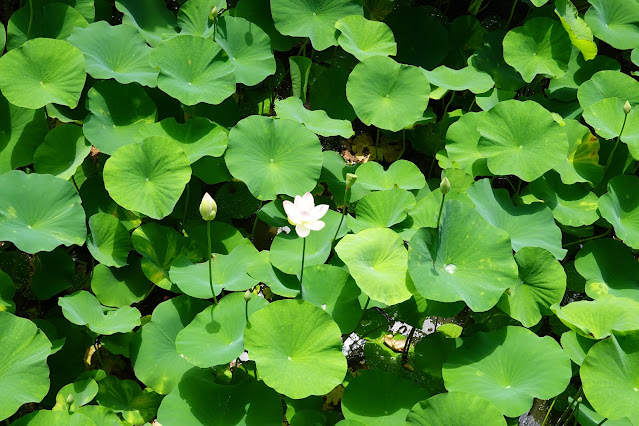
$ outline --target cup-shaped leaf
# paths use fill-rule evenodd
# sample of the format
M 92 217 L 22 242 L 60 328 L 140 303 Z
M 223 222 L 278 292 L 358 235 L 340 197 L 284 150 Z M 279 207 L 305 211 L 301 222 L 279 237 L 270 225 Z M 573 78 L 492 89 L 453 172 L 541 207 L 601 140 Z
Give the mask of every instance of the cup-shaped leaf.
M 612 178 L 608 183 L 608 193 L 600 197 L 599 202 L 599 209 L 603 218 L 613 225 L 616 235 L 629 246 L 639 250 L 639 196 L 639 177 L 628 175 L 620 175 Z
M 436 395 L 424 401 L 418 402 L 411 410 L 408 414 L 406 420 L 406 425 L 439 426 L 439 425 L 454 426 L 465 426 L 471 424 L 478 424 L 500 426 L 506 426 L 506 422 L 500 411 L 489 401 L 481 397 L 464 392 L 450 392 Z

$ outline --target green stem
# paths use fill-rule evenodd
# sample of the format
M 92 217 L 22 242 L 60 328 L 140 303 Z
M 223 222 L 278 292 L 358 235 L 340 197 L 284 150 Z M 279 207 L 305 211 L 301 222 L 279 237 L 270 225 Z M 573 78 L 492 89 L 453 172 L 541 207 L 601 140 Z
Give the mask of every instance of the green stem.
M 612 228 L 609 228 L 605 233 L 598 235 L 586 238 L 576 241 L 568 243 L 563 245 L 563 247 L 567 247 L 572 245 L 581 244 L 581 243 L 600 238 L 605 236 L 609 234 L 612 230 Z
M 575 407 L 569 416 L 564 423 L 566 426 L 573 416 L 575 416 L 575 423 L 577 418 L 576 415 L 577 413 L 580 405 L 580 401 L 578 400 L 577 399 Z
M 379 155 L 379 140 L 380 130 L 381 129 L 377 128 L 376 137 L 376 142 L 375 157 L 375 161 L 378 161 Z
M 188 183 L 187 182 L 186 189 L 186 196 L 184 209 L 182 221 L 182 227 L 184 234 L 185 232 L 185 226 L 187 214 L 188 205 L 190 194 L 190 187 Z
M 214 303 L 217 304 L 217 299 L 215 294 L 215 290 L 213 286 L 212 277 L 212 257 L 211 242 L 210 221 L 207 221 L 207 233 L 208 253 L 209 275 L 209 281 L 212 292 Z
M 545 426 L 551 412 L 554 405 L 556 401 L 557 397 L 555 397 L 552 402 L 547 412 L 541 425 L 541 426 Z
M 412 341 L 415 330 L 415 327 L 412 327 L 410 331 L 404 346 L 402 354 L 402 359 L 405 363 L 407 361 L 409 349 Z
M 405 143 L 405 131 L 406 130 L 402 129 L 402 149 L 397 159 L 398 161 L 402 157 L 405 151 L 406 146 Z
M 624 119 L 621 130 L 615 141 L 613 148 L 608 157 L 603 171 L 603 177 L 605 177 L 607 171 L 612 162 L 614 155 L 615 152 L 618 146 L 620 139 L 620 137 L 624 130 L 627 118 L 627 113 L 624 117 Z
M 370 302 L 370 297 L 367 297 L 367 299 L 361 313 L 358 321 L 356 325 L 353 329 L 354 332 L 360 324 L 365 314 L 365 312 Z
M 332 241 L 333 243 L 337 238 L 338 234 L 344 219 L 347 211 L 348 201 L 350 193 L 349 194 L 348 188 L 345 187 L 344 196 L 344 205 L 341 218 Z
M 216 40 L 216 36 L 217 20 L 219 18 L 215 17 L 213 23 L 213 34 L 212 38 L 214 42 Z
M 557 422 L 557 426 L 561 424 L 565 415 L 571 410 L 572 403 L 569 403 L 565 410 L 564 411 L 561 415 Z M 573 402 L 576 404 L 577 403 L 577 399 L 581 396 L 582 392 L 582 388 L 581 385 L 577 392 L 576 396 Z
M 301 46 L 296 56 L 300 56 L 300 55 L 304 50 L 304 57 L 305 55 L 305 47 L 308 42 L 311 39 L 307 38 Z
M 304 298 L 303 297 L 303 290 L 302 286 L 303 280 L 304 264 L 305 258 L 306 238 L 303 238 L 303 243 L 302 258 L 300 276 L 300 299 Z
M 515 9 L 518 2 L 518 0 L 514 0 L 509 17 L 506 23 L 505 28 L 507 29 L 509 26 L 512 19 L 513 18 Z
M 33 0 L 28 0 L 29 4 L 29 22 L 28 26 L 27 35 L 26 39 L 29 40 L 32 27 L 33 19 Z
M 604 418 L 601 422 L 596 425 L 599 426 L 600 426 L 604 424 L 608 419 L 606 418 Z
M 101 356 L 99 352 L 99 347 L 100 341 L 99 337 L 101 336 L 98 336 L 95 340 L 94 344 L 95 352 L 96 355 L 98 359 L 101 369 L 106 371 L 104 367 L 103 360 L 102 362 Z
M 442 199 L 438 215 L 437 224 L 437 230 L 438 234 L 437 238 L 439 239 L 439 229 L 444 205 L 445 197 L 446 194 L 442 194 Z M 437 240 L 436 244 L 435 249 L 433 253 L 435 255 L 437 250 L 438 242 Z M 434 269 L 435 263 L 435 257 L 434 255 L 432 259 L 433 267 Z
M 79 188 L 77 184 L 73 175 L 71 177 L 73 185 L 74 185 L 78 193 L 80 192 Z
M 446 105 L 444 111 L 443 115 L 445 116 L 447 114 L 448 110 L 448 109 L 450 105 L 454 99 L 455 95 L 456 92 L 454 90 L 451 95 L 450 99 Z
M 245 300 L 245 318 L 248 325 L 249 318 L 248 311 L 248 305 L 249 301 L 247 300 Z M 238 359 L 239 361 L 239 358 Z

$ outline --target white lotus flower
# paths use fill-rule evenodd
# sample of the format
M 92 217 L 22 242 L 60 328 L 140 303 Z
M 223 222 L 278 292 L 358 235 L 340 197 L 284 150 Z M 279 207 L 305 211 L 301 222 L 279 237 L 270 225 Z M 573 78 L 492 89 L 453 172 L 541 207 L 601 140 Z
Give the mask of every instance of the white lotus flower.
M 311 230 L 316 231 L 322 230 L 326 223 L 320 220 L 328 211 L 329 206 L 325 204 L 315 205 L 314 199 L 311 193 L 308 192 L 302 196 L 296 195 L 293 203 L 287 200 L 283 201 L 283 206 L 287 215 L 289 223 L 295 225 L 295 229 L 299 237 L 304 238 L 308 236 Z

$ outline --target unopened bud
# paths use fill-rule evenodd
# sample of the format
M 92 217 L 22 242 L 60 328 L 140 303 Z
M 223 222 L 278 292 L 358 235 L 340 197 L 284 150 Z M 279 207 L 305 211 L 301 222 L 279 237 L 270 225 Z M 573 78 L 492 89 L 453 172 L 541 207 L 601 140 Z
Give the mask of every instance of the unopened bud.
M 445 195 L 446 194 L 450 191 L 451 186 L 450 182 L 447 177 L 445 177 L 441 180 L 440 187 L 441 193 Z
M 217 205 L 211 196 L 206 192 L 202 199 L 199 209 L 200 213 L 202 217 L 205 221 L 211 221 L 215 219 L 217 211 Z
M 218 6 L 214 6 L 211 11 L 209 17 L 210 20 L 214 20 L 218 17 L 219 11 L 217 7 Z
M 348 173 L 346 175 L 346 189 L 349 189 L 355 184 L 358 177 L 356 174 Z
M 244 295 L 244 300 L 247 302 L 249 302 L 252 296 L 252 294 L 250 290 L 246 290 L 245 294 Z
M 631 106 L 629 102 L 630 101 L 626 101 L 623 107 L 624 111 L 626 115 L 630 113 L 632 107 Z
M 71 405 L 73 404 L 74 400 L 74 398 L 72 394 L 69 394 L 66 399 L 66 404 L 70 406 Z

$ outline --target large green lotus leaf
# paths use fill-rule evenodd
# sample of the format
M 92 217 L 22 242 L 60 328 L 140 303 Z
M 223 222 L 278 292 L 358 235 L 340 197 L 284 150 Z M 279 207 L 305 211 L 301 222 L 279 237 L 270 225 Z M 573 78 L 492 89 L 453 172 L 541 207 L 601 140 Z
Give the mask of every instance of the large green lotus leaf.
M 359 200 L 356 207 L 356 218 L 349 216 L 347 218 L 348 227 L 355 233 L 368 228 L 389 227 L 401 222 L 407 217 L 407 211 L 411 209 L 415 206 L 415 197 L 411 192 L 397 188 L 394 189 L 372 192 Z
M 633 158 L 639 158 L 639 109 L 636 104 L 631 111 L 627 116 L 625 124 L 623 128 L 623 133 L 621 134 L 620 139 L 627 144 L 629 151 Z
M 43 410 L 38 410 L 21 417 L 10 424 L 18 426 L 45 426 L 54 425 L 77 426 L 95 426 L 95 423 L 91 419 L 84 415 L 76 412 Z
M 426 77 L 418 68 L 408 65 L 401 64 L 388 57 L 382 56 L 373 56 L 359 63 L 350 74 L 346 87 L 346 94 L 358 117 L 367 125 L 373 125 L 377 127 L 395 132 L 411 126 L 422 118 L 428 104 L 430 92 L 430 86 Z
M 522 87 L 525 83 L 518 72 L 504 61 L 503 52 L 503 40 L 506 34 L 505 30 L 497 30 L 484 34 L 483 46 L 475 50 L 475 54 L 468 59 L 468 64 L 473 67 L 490 74 L 495 83 L 496 88 L 511 91 L 516 91 Z
M 359 164 L 347 164 L 342 156 L 338 152 L 328 150 L 323 152 L 323 162 L 320 182 L 325 182 L 333 196 L 333 201 L 336 206 L 343 206 L 345 202 L 344 198 L 346 175 L 349 173 L 358 173 L 355 171 L 359 168 Z M 360 199 L 370 191 L 363 186 L 356 183 L 350 190 L 350 195 L 349 202 L 353 202 Z M 391 164 L 391 167 L 403 165 L 405 163 L 415 168 L 420 175 L 419 169 L 411 162 L 403 160 L 398 160 Z M 381 170 L 379 177 L 385 176 L 383 169 L 380 165 Z M 364 164 L 377 164 L 371 161 Z M 361 173 L 357 179 L 361 182 Z M 391 183 L 389 189 L 395 185 Z M 373 177 L 378 173 L 372 173 Z M 425 185 L 425 179 L 422 184 Z M 373 178 L 369 176 L 369 180 Z M 283 211 L 283 206 L 280 211 Z
M 157 220 L 169 215 L 173 210 L 191 177 L 191 171 L 189 159 L 179 145 L 171 140 L 161 137 L 150 137 L 138 144 L 131 144 L 118 148 L 106 162 L 103 173 L 105 186 L 111 197 L 121 206 L 127 209 L 142 213 Z
M 470 66 L 457 70 L 447 67 L 442 65 L 431 71 L 423 71 L 431 84 L 440 88 L 456 91 L 470 90 L 472 93 L 479 94 L 487 92 L 494 87 L 494 83 L 489 74 L 478 70 Z
M 509 235 L 513 250 L 518 251 L 524 247 L 538 247 L 548 250 L 558 259 L 563 259 L 567 252 L 562 246 L 562 233 L 555 223 L 552 211 L 542 203 L 518 206 L 514 206 L 510 200 L 508 191 L 504 189 L 492 190 L 489 179 L 482 179 L 467 190 L 467 194 L 475 204 L 476 209 L 492 226 L 502 229 Z
M 111 156 L 118 148 L 135 142 L 135 137 L 140 128 L 146 124 L 155 122 L 158 114 L 156 106 L 141 86 L 134 84 L 124 86 L 113 81 L 103 81 L 96 84 L 88 91 L 87 108 L 92 113 L 87 116 L 83 129 L 86 138 L 99 150 Z
M 359 301 L 360 291 L 355 282 L 348 272 L 341 268 L 330 265 L 316 265 L 305 267 L 303 285 L 303 298 L 326 311 L 339 326 L 343 334 L 348 334 L 357 326 L 362 312 Z
M 342 409 L 344 416 L 347 420 L 356 420 L 370 426 L 382 426 L 394 424 L 402 424 L 410 410 L 418 401 L 427 399 L 431 395 L 427 389 L 411 381 L 402 378 L 395 374 L 380 370 L 361 370 L 360 374 L 349 381 L 348 385 L 344 391 L 342 402 Z
M 77 245 L 83 245 L 86 237 L 85 215 L 80 198 L 73 185 L 69 182 L 50 175 L 43 175 L 32 173 L 28 175 L 21 171 L 16 170 L 0 175 L 0 241 L 9 241 L 15 244 L 18 249 L 30 253 L 35 253 L 41 251 L 50 251 L 62 244 L 66 246 Z
M 439 231 L 431 228 L 420 229 L 409 242 L 409 271 L 416 288 L 426 299 L 444 302 L 453 302 L 463 300 L 474 312 L 483 312 L 494 306 L 507 288 L 514 287 L 517 283 L 517 266 L 512 255 L 511 243 L 507 233 L 491 225 L 471 206 L 455 200 L 449 200 L 444 203 Z
M 153 287 L 142 271 L 139 258 L 135 257 L 128 265 L 122 268 L 110 268 L 102 264 L 96 265 L 91 276 L 91 290 L 93 291 L 100 303 L 106 306 L 119 307 L 128 306 L 134 303 L 140 303 Z
M 87 238 L 87 247 L 95 259 L 106 266 L 121 267 L 126 265 L 128 254 L 131 249 L 131 239 L 128 231 L 124 225 L 115 217 L 111 215 L 103 213 L 97 213 L 89 218 L 89 226 L 91 233 Z
M 340 68 L 329 68 L 318 76 L 312 83 L 310 91 L 310 105 L 317 110 L 324 110 L 331 118 L 351 121 L 355 119 L 356 115 L 346 96 L 346 85 L 349 77 L 350 69 Z
M 16 288 L 10 276 L 4 272 L 0 270 L 0 312 L 5 311 L 9 312 L 14 313 L 16 306 L 13 300 L 14 296 L 15 296 Z
M 569 154 L 561 165 L 557 166 L 555 169 L 560 175 L 563 183 L 569 185 L 580 182 L 587 182 L 595 185 L 600 182 L 603 177 L 603 166 L 599 164 L 599 152 L 600 146 L 599 139 L 591 133 L 589 129 L 576 120 L 564 119 L 564 129 L 567 135 L 569 144 Z
M 324 136 L 341 136 L 345 138 L 350 138 L 354 133 L 351 122 L 344 120 L 337 120 L 330 118 L 323 110 L 312 111 L 305 108 L 302 100 L 296 97 L 290 97 L 283 100 L 276 100 L 274 108 L 278 118 L 289 119 L 300 123 L 310 130 L 319 135 Z
M 566 274 L 562 266 L 550 252 L 541 248 L 533 247 L 524 247 L 517 252 L 515 257 L 519 270 L 519 276 L 518 283 L 507 291 L 502 297 L 498 304 L 501 309 L 513 318 L 519 321 L 526 327 L 531 327 L 537 324 L 545 314 L 551 314 L 549 307 L 554 304 L 561 302 L 566 289 Z
M 178 25 L 181 29 L 180 34 L 185 35 L 196 35 L 206 38 L 213 37 L 215 30 L 215 21 L 210 19 L 212 8 L 217 7 L 218 12 L 227 7 L 226 0 L 190 0 L 185 2 L 181 1 L 182 5 L 178 13 L 177 20 Z
M 294 399 L 300 399 L 312 395 L 324 395 L 343 382 L 347 369 L 347 363 L 342 351 L 341 331 L 339 327 L 325 311 L 308 302 L 299 300 L 281 300 L 272 303 L 250 316 L 244 335 L 244 343 L 251 360 L 255 361 L 264 383 L 278 392 Z
M 261 28 L 270 38 L 273 49 L 284 52 L 289 51 L 299 40 L 292 37 L 282 35 L 275 27 L 271 12 L 269 0 L 242 0 L 242 2 L 238 2 L 237 6 L 233 9 L 234 15 L 244 18 L 252 22 Z
M 356 183 L 369 190 L 386 190 L 396 187 L 407 190 L 420 190 L 425 187 L 426 183 L 424 176 L 417 166 L 413 162 L 405 160 L 397 160 L 390 165 L 386 171 L 382 165 L 376 162 L 370 161 L 365 163 L 358 167 L 356 173 L 358 178 Z
M 600 197 L 598 206 L 602 217 L 613 225 L 617 237 L 624 241 L 627 245 L 635 249 L 639 249 L 639 196 L 639 180 L 636 176 L 624 175 L 620 175 L 612 178 L 608 183 L 608 193 Z
M 101 406 L 106 407 L 117 413 L 121 413 L 125 421 L 135 425 L 141 425 L 154 419 L 162 398 L 159 394 L 140 387 L 138 383 L 132 380 L 121 380 L 114 376 L 108 376 L 98 382 L 99 388 L 96 398 L 96 402 Z
M 83 206 L 88 217 L 100 212 L 111 214 L 119 219 L 130 232 L 141 224 L 141 220 L 138 215 L 121 207 L 111 199 L 108 193 L 104 187 L 103 179 L 99 176 L 89 176 L 80 188 L 80 195 L 82 199 Z
M 75 414 L 80 414 L 92 420 L 96 426 L 128 426 L 126 422 L 122 421 L 118 415 L 108 408 L 97 405 L 85 405 L 78 410 Z
M 271 0 L 271 11 L 276 29 L 283 34 L 298 37 L 308 37 L 315 50 L 321 51 L 338 44 L 336 35 L 335 24 L 339 19 L 352 15 L 363 15 L 362 4 L 355 0 Z
M 526 181 L 530 182 L 540 177 L 546 172 L 562 163 L 568 153 L 568 141 L 565 133 L 560 125 L 553 118 L 552 114 L 542 106 L 532 101 L 524 101 L 510 100 L 498 104 L 485 114 L 478 124 L 477 130 L 481 135 L 478 144 L 479 153 L 487 158 L 487 164 L 490 171 L 498 175 L 508 175 L 512 174 Z
M 592 30 L 593 35 L 617 49 L 623 50 L 635 48 L 639 43 L 639 4 L 635 1 L 613 0 L 588 0 L 591 5 L 585 15 L 585 21 Z
M 624 111 L 624 103 L 619 98 L 613 97 L 604 99 L 588 106 L 584 110 L 582 115 L 587 124 L 594 128 L 595 132 L 604 139 L 613 139 L 620 135 L 624 127 L 624 123 L 626 119 L 626 115 Z
M 304 56 L 291 56 L 289 59 L 289 66 L 291 77 L 292 91 L 292 95 L 301 99 L 306 103 L 306 99 L 308 87 L 311 68 L 313 63 L 311 59 Z
M 258 282 L 247 274 L 247 265 L 256 260 L 258 253 L 252 244 L 243 244 L 233 249 L 228 255 L 216 254 L 211 267 L 213 286 L 216 296 L 224 289 L 231 291 L 241 291 L 256 286 Z M 187 257 L 180 257 L 173 262 L 169 272 L 170 279 L 185 293 L 193 297 L 204 299 L 209 299 L 213 297 L 211 286 L 209 280 L 209 269 L 208 262 L 198 263 L 192 263 Z
M 276 268 L 271 264 L 270 257 L 270 252 L 267 250 L 262 250 L 259 254 L 247 267 L 247 273 L 253 278 L 269 287 L 272 293 L 285 297 L 295 297 L 299 292 L 299 279 L 294 275 L 285 273 Z
M 212 104 L 219 104 L 235 92 L 236 82 L 234 74 L 235 67 L 222 47 L 212 40 L 190 35 L 179 35 L 163 42 L 152 51 L 150 57 L 150 65 L 159 69 L 158 87 L 163 91 L 186 105 L 194 105 L 201 102 Z
M 163 39 L 174 36 L 176 33 L 177 21 L 174 13 L 167 8 L 165 3 L 161 0 L 115 0 L 115 7 L 124 14 L 122 20 L 123 24 L 127 24 L 136 28 L 151 47 L 155 47 L 162 42 Z
M 51 352 L 51 344 L 43 332 L 38 329 L 34 323 L 26 319 L 15 316 L 5 311 L 0 311 L 0 327 L 2 331 L 0 335 L 0 342 L 2 349 L 0 353 L 0 419 L 5 419 L 11 416 L 24 404 L 30 402 L 40 402 L 45 396 L 49 390 L 49 368 L 47 364 L 47 358 Z
M 241 17 L 223 16 L 217 19 L 215 42 L 219 44 L 229 56 L 230 61 L 234 68 L 235 80 L 247 86 L 253 86 L 259 83 L 269 76 L 274 74 L 276 70 L 276 63 L 273 54 L 269 37 L 260 27 Z
M 82 127 L 71 125 L 57 126 L 49 132 L 45 137 L 43 143 L 38 147 L 33 155 L 34 168 L 36 172 L 43 174 L 50 174 L 65 179 L 71 178 L 90 152 L 92 146 L 86 140 L 82 131 Z
M 422 67 L 427 70 L 431 70 L 438 66 L 448 54 L 449 40 L 449 33 L 438 17 L 433 15 L 431 10 L 423 7 L 412 7 L 404 6 L 396 9 L 384 20 L 392 30 L 397 42 L 397 61 L 404 63 Z M 434 42 L 425 42 L 427 40 Z
M 580 371 L 585 396 L 599 414 L 612 420 L 621 419 L 625 417 L 631 420 L 632 424 L 639 422 L 639 330 L 626 334 L 616 333 L 610 338 L 599 342 L 591 348 L 583 362 Z
M 306 240 L 305 266 L 324 264 L 330 255 L 334 238 L 340 222 L 341 216 L 338 212 L 329 210 L 321 220 L 325 222 L 323 230 L 311 232 L 309 236 L 304 239 L 300 238 L 294 231 L 288 233 L 284 232 L 279 233 L 274 239 L 270 251 L 270 259 L 273 266 L 285 273 L 299 275 L 301 268 L 301 255 L 303 247 L 303 240 Z M 348 231 L 346 221 L 343 221 L 336 238 L 338 239 L 345 235 Z
M 262 381 L 245 380 L 232 385 L 223 385 L 218 383 L 213 376 L 202 371 L 193 371 L 183 377 L 178 386 L 167 396 L 163 400 L 158 411 L 158 422 L 164 425 L 199 426 L 204 424 L 212 426 L 240 426 L 245 425 L 278 426 L 282 425 L 282 403 L 279 394 L 265 385 Z
M 580 300 L 561 307 L 557 303 L 550 308 L 564 324 L 583 336 L 598 340 L 610 336 L 613 331 L 626 331 L 639 330 L 639 301 L 623 297 L 617 297 L 610 295 L 601 295 L 595 301 Z
M 26 42 L 19 48 L 13 50 L 0 58 L 0 85 L 2 92 L 9 102 L 20 107 L 34 109 L 41 108 L 50 103 L 68 106 L 74 109 L 78 104 L 86 78 L 84 59 L 82 53 L 72 45 L 63 40 L 45 39 L 34 39 Z
M 53 411 L 66 411 L 75 412 L 81 407 L 91 402 L 98 392 L 98 384 L 94 379 L 90 378 L 88 379 L 78 380 L 62 387 L 58 392 L 56 396 L 56 404 L 53 408 Z
M 183 124 L 178 123 L 172 116 L 157 123 L 147 124 L 140 128 L 136 135 L 137 139 L 142 140 L 153 136 L 157 136 L 171 139 L 180 146 L 187 155 L 191 164 L 203 157 L 207 156 L 220 157 L 226 149 L 228 136 L 228 130 L 221 126 L 203 117 L 194 117 Z
M 507 417 L 517 417 L 531 408 L 534 399 L 550 399 L 564 391 L 570 381 L 572 375 L 570 358 L 551 336 L 539 337 L 525 328 L 509 326 L 492 332 L 480 332 L 463 340 L 462 346 L 452 351 L 443 367 L 443 377 L 446 388 L 451 392 L 468 392 L 484 398 L 493 403 Z
M 109 335 L 116 333 L 126 333 L 140 325 L 140 319 L 141 315 L 139 310 L 128 306 L 115 309 L 102 306 L 96 298 L 90 293 L 86 291 L 79 291 L 71 295 L 59 298 L 57 303 L 61 306 L 64 316 L 72 323 L 78 325 L 85 325 L 92 331 L 98 334 Z
M 639 82 L 630 76 L 619 71 L 611 70 L 604 70 L 596 73 L 588 80 L 581 84 L 578 90 L 577 94 L 580 105 L 584 110 L 591 105 L 606 98 L 618 98 L 623 102 L 628 101 L 632 106 L 639 105 Z
M 50 252 L 43 252 L 34 257 L 33 262 L 33 272 L 30 281 L 30 287 L 33 294 L 38 300 L 46 300 L 67 289 L 73 285 L 74 281 L 75 264 L 73 259 L 64 248 L 59 247 Z
M 170 267 L 177 257 L 181 254 L 185 244 L 183 236 L 174 229 L 164 226 L 152 222 L 141 226 L 132 233 L 132 245 L 137 252 L 142 255 L 141 266 L 145 276 L 152 282 L 162 288 L 167 289 L 177 288 L 171 282 L 169 278 L 169 271 Z
M 611 294 L 615 296 L 630 298 L 639 301 L 639 263 L 635 258 L 633 252 L 620 241 L 610 238 L 586 242 L 575 258 L 575 267 L 578 273 L 586 279 L 586 294 L 594 299 L 606 294 Z
M 335 24 L 335 28 L 341 32 L 338 38 L 338 43 L 346 52 L 350 53 L 360 61 L 372 56 L 395 56 L 397 52 L 397 46 L 392 31 L 386 24 L 367 19 L 359 15 L 351 15 L 338 20 Z
M 564 185 L 556 172 L 549 172 L 540 178 L 530 183 L 522 192 L 522 201 L 529 204 L 541 201 L 552 210 L 553 215 L 558 222 L 564 225 L 576 227 L 590 225 L 599 219 L 597 197 L 591 190 L 590 185 L 583 183 L 578 183 L 571 185 Z
M 570 0 L 559 0 L 555 2 L 555 13 L 560 19 L 562 25 L 568 34 L 573 45 L 577 47 L 582 54 L 585 60 L 592 60 L 596 57 L 598 49 L 596 44 L 593 39 L 593 35 L 592 31 L 585 20 L 580 17 L 577 9 Z
M 39 5 L 44 5 L 57 2 L 66 4 L 73 7 L 76 10 L 85 18 L 87 22 L 91 23 L 95 20 L 96 12 L 95 0 L 35 0 L 33 4 L 37 7 Z M 98 9 L 100 13 L 100 1 L 98 0 Z
M 568 71 L 560 77 L 551 80 L 548 87 L 547 94 L 552 98 L 567 102 L 573 102 L 576 96 L 580 85 L 591 78 L 596 73 L 603 70 L 609 70 L 620 71 L 620 66 L 619 61 L 599 54 L 596 58 L 586 61 L 577 48 L 573 48 L 568 66 Z M 559 0 L 563 2 L 569 0 Z
M 32 11 L 29 6 L 18 9 L 11 17 L 8 22 L 7 29 L 7 50 L 9 51 L 23 45 L 28 39 L 45 38 L 51 39 L 66 40 L 75 28 L 83 28 L 89 26 L 86 20 L 77 10 L 65 4 L 56 2 L 40 6 L 35 6 L 31 5 Z
M 479 94 L 475 96 L 475 100 L 477 104 L 483 111 L 487 111 L 500 102 L 513 99 L 517 94 L 517 92 L 501 90 L 503 89 L 494 88 L 485 93 Z
M 33 156 L 36 149 L 42 142 L 48 130 L 48 125 L 43 109 L 36 110 L 23 108 L 15 106 L 8 102 L 5 97 L 0 94 L 0 114 L 3 118 L 0 122 L 0 174 L 14 169 L 20 167 L 33 163 Z
M 231 224 L 215 221 L 210 224 L 211 248 L 212 253 L 228 254 L 237 247 L 241 245 L 252 245 L 251 241 L 243 236 L 243 234 Z M 189 244 L 188 251 L 188 256 L 194 260 L 207 260 L 209 256 L 207 234 L 207 225 L 201 222 L 194 226 L 187 225 L 186 230 L 189 237 L 187 241 Z
M 573 362 L 578 365 L 582 365 L 583 362 L 589 350 L 597 341 L 582 336 L 572 329 L 563 333 L 560 340 L 562 348 L 570 357 Z
M 224 297 L 215 305 L 210 306 L 197 315 L 191 323 L 178 333 L 176 340 L 177 352 L 190 363 L 201 368 L 206 368 L 226 364 L 234 360 L 244 352 L 244 332 L 247 320 L 252 314 L 268 305 L 266 299 L 254 295 L 248 303 L 244 299 L 244 294 L 239 292 L 230 294 Z
M 345 263 L 360 289 L 373 300 L 390 305 L 397 304 L 409 299 L 412 295 L 407 285 L 408 272 L 407 263 L 407 252 L 400 236 L 390 229 L 384 228 L 372 228 L 361 231 L 357 234 L 348 234 L 336 245 L 335 250 L 341 260 Z
M 253 195 L 260 200 L 273 200 L 279 194 L 293 196 L 309 192 L 315 187 L 321 172 L 322 159 L 321 146 L 316 135 L 301 124 L 290 120 L 258 116 L 251 116 L 239 122 L 229 133 L 228 146 L 225 158 L 228 169 L 235 178 L 244 181 Z M 298 160 L 304 158 L 303 163 Z
M 471 112 L 464 115 L 458 120 L 450 125 L 446 133 L 446 143 L 445 148 L 448 158 L 452 163 L 473 176 L 489 175 L 492 173 L 488 170 L 486 158 L 478 151 L 478 145 L 481 135 L 476 129 L 481 122 L 486 113 L 482 112 L 475 113 Z
M 503 40 L 504 60 L 518 71 L 526 82 L 530 84 L 536 75 L 540 74 L 553 77 L 559 77 L 567 71 L 571 48 L 571 41 L 568 35 L 560 23 L 554 19 L 540 17 L 528 20 L 523 26 L 512 29 L 506 35 Z
M 436 395 L 424 401 L 420 401 L 411 409 L 406 418 L 406 425 L 435 426 L 466 426 L 472 424 L 483 425 L 506 426 L 506 421 L 500 411 L 492 403 L 485 399 L 475 395 L 464 392 L 450 392 Z
M 189 324 L 198 313 L 208 306 L 208 302 L 181 295 L 161 303 L 154 309 L 151 320 L 136 333 L 131 345 L 131 361 L 136 376 L 140 381 L 153 390 L 164 395 L 170 393 L 178 384 L 185 373 L 195 367 L 179 355 L 176 349 L 175 339 L 180 331 Z
M 1 24 L 0 25 L 0 55 L 1 57 L 4 50 L 6 42 L 6 33 L 4 25 L 4 23 L 3 23 Z
M 144 39 L 133 26 L 125 25 L 110 26 L 105 20 L 91 24 L 86 28 L 76 27 L 67 41 L 82 51 L 85 59 L 87 73 L 96 79 L 114 79 L 120 83 L 127 84 L 134 82 L 150 87 L 156 87 L 158 72 L 149 65 L 149 56 L 152 49 L 147 45 Z

